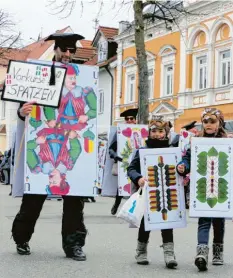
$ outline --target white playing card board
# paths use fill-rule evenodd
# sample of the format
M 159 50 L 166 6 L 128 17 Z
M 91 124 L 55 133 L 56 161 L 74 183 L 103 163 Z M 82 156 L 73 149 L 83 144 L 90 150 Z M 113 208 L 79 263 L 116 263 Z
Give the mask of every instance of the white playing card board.
M 176 171 L 176 166 L 181 159 L 181 153 L 180 148 L 161 148 L 157 149 L 144 149 L 140 150 L 140 154 L 141 174 L 147 179 L 146 194 L 146 205 L 144 217 L 145 224 L 145 228 L 147 231 L 151 230 L 177 228 L 181 228 L 186 227 L 186 214 L 184 198 L 184 191 L 182 183 L 182 180 Z
M 118 152 L 118 157 L 122 157 L 122 162 L 118 162 L 118 188 L 119 196 L 129 196 L 132 194 L 131 189 L 131 182 L 127 175 L 127 167 L 129 166 L 135 152 L 138 149 L 145 146 L 145 141 L 148 136 L 148 125 L 122 124 L 119 124 L 117 128 L 117 140 L 118 146 L 117 150 Z
M 218 217 L 229 218 L 233 217 L 233 203 L 232 184 L 233 180 L 232 163 L 233 140 L 226 138 L 192 138 L 191 157 L 191 174 L 190 197 L 190 217 Z

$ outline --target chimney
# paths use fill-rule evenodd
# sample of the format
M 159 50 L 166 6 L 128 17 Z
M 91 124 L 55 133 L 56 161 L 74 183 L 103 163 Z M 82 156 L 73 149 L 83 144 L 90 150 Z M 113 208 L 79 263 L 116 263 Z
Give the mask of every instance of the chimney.
M 122 33 L 129 28 L 131 24 L 129 23 L 131 22 L 125 21 L 120 21 L 119 24 L 119 33 L 117 34 L 121 34 Z

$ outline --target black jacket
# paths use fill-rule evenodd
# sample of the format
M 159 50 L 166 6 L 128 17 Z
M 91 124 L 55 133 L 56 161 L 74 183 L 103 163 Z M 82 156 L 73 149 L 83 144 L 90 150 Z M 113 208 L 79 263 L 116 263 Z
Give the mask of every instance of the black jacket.
M 128 168 L 127 169 L 127 174 L 131 181 L 137 186 L 138 186 L 138 182 L 141 177 L 142 177 L 141 173 L 140 160 L 139 150 L 137 150 L 134 157 L 131 162 Z M 173 144 L 169 144 L 168 140 L 163 142 L 164 141 L 159 142 L 158 140 L 158 144 L 162 143 L 160 144 L 162 145 L 152 146 L 151 147 L 150 142 L 148 139 L 146 142 L 146 146 L 143 148 L 140 149 L 155 148 L 163 148 L 174 147 Z
M 122 158 L 121 158 L 117 156 L 117 132 L 116 132 L 113 138 L 111 144 L 110 142 L 109 150 L 109 154 L 111 159 L 114 159 L 115 164 L 118 161 L 122 161 Z
M 25 117 L 22 117 L 20 114 L 20 110 L 23 105 L 23 103 L 21 103 L 17 111 L 17 114 L 19 118 L 23 121 L 25 121 Z

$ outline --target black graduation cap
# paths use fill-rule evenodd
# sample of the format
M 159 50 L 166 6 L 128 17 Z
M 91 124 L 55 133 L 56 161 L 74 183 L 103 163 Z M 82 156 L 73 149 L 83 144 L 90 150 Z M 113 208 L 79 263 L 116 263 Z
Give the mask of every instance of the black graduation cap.
M 78 34 L 70 33 L 62 33 L 64 34 L 59 33 L 55 33 L 47 37 L 45 40 L 46 41 L 54 40 L 55 41 L 55 45 L 54 48 L 55 50 L 58 46 L 62 51 L 66 52 L 67 48 L 73 49 L 73 52 L 75 52 L 77 47 L 76 48 L 76 43 L 79 39 L 80 40 L 84 39 L 84 37 Z M 54 61 L 52 66 L 51 69 L 51 75 L 49 84 L 51 85 L 55 85 L 55 69 L 54 62 L 56 61 L 52 60 Z
M 189 123 L 182 127 L 182 128 L 187 130 L 187 131 L 195 127 L 195 125 L 197 121 L 192 121 L 194 122 Z
M 64 34 L 59 33 L 55 33 L 46 38 L 45 41 L 55 40 L 55 46 L 54 48 L 60 47 L 61 49 L 69 47 L 72 48 L 76 48 L 76 43 L 79 39 L 80 40 L 84 39 L 84 37 L 78 34 L 68 33 L 62 33 Z
M 136 118 L 136 117 L 138 113 L 138 108 L 134 108 L 136 109 L 129 109 L 125 111 L 120 114 L 120 117 L 127 117 L 132 116 Z

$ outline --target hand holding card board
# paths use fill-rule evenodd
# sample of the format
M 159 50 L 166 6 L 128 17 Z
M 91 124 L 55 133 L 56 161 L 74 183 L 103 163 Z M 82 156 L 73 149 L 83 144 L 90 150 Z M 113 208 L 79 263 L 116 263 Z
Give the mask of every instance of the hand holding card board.
M 55 85 L 50 86 L 49 83 L 51 72 L 51 65 L 37 64 L 11 60 L 9 63 L 5 82 L 2 95 L 2 100 L 17 102 L 28 102 L 35 101 L 39 105 L 55 107 L 59 106 L 62 90 L 66 73 L 66 67 L 55 66 L 55 74 L 56 80 Z

